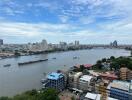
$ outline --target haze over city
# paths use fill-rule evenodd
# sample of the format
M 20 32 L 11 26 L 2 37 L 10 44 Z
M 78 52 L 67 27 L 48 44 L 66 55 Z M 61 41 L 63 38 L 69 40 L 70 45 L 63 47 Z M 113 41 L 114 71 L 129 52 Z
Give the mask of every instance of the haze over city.
M 61 41 L 71 42 L 77 40 L 79 40 L 81 44 L 82 43 L 88 44 L 92 43 L 96 43 L 105 44 L 115 40 L 122 44 L 132 44 L 132 38 L 131 34 L 132 30 L 132 12 L 131 14 L 132 8 L 132 4 L 131 0 L 124 0 L 126 1 L 120 0 L 75 0 L 22 0 L 0 0 L 0 38 L 4 40 L 6 44 L 7 43 L 24 43 L 42 41 L 40 40 L 45 39 L 50 43 L 58 43 Z

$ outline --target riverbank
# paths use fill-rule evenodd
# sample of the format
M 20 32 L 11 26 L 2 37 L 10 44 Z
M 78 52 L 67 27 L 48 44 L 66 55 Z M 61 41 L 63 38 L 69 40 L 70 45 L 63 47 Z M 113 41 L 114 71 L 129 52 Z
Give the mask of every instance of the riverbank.
M 85 50 L 98 49 L 98 48 L 105 49 L 121 49 L 119 48 L 110 48 L 98 47 L 94 48 L 90 47 L 89 48 L 75 49 L 70 49 L 66 50 L 60 49 L 54 50 L 42 51 L 38 51 L 36 52 L 30 51 L 27 53 L 19 53 L 19 55 L 13 55 L 9 56 L 11 55 L 5 56 L 0 56 L 0 60 L 6 59 L 9 58 L 17 58 L 23 56 L 29 56 L 34 55 L 47 54 L 56 53 L 67 52 L 74 51 Z M 129 49 L 123 49 L 125 50 L 132 51 Z

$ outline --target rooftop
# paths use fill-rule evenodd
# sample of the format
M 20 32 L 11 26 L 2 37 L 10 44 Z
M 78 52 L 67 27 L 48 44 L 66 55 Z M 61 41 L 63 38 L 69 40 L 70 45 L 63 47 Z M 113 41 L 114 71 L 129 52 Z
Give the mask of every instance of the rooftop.
M 93 77 L 88 75 L 83 75 L 80 79 L 80 80 L 87 81 L 89 82 Z
M 117 79 L 118 78 L 115 74 L 105 73 L 101 73 L 100 75 L 104 77 L 108 77 Z
M 92 66 L 92 64 L 84 64 L 84 67 L 87 68 L 91 68 Z
M 101 94 L 97 94 L 91 93 L 88 92 L 85 97 L 86 98 L 87 98 L 91 100 L 101 100 Z M 117 99 L 113 99 L 115 98 L 108 97 L 107 100 L 119 100 Z
M 115 80 L 113 82 L 109 84 L 108 89 L 112 88 L 111 87 L 123 90 L 128 91 L 129 91 L 131 87 L 131 83 L 129 82 L 127 82 Z
M 94 100 L 96 100 L 97 96 L 97 94 L 89 93 L 87 93 L 85 97 L 86 98 Z
M 49 79 L 56 80 L 64 76 L 63 75 L 62 73 L 53 72 L 47 75 L 48 80 Z

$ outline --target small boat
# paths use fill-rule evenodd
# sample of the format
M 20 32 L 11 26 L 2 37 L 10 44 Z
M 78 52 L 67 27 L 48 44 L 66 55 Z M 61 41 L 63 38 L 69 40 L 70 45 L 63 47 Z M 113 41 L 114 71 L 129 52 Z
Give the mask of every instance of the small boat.
M 56 59 L 56 57 L 55 57 L 51 59 Z
M 73 57 L 73 59 L 77 59 L 79 57 Z
M 12 64 L 8 64 L 4 65 L 4 67 L 10 67 L 11 65 Z

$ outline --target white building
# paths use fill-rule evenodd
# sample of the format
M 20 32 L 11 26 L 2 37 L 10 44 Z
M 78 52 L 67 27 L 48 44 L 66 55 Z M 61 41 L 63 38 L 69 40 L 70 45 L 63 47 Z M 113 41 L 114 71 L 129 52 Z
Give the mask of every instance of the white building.
M 78 73 L 72 72 L 68 74 L 70 75 L 68 75 L 69 77 L 69 81 L 68 79 L 69 85 L 71 88 L 78 88 L 79 83 L 78 85 L 79 81 L 79 79 L 82 74 L 82 72 L 76 72 Z
M 42 42 L 38 43 L 39 42 L 35 43 L 32 44 L 30 42 L 28 45 L 30 51 L 44 51 L 48 50 L 48 45 L 46 40 L 42 40 Z
M 46 40 L 42 40 L 42 42 L 40 44 L 40 50 L 44 51 L 48 49 L 48 45 Z
M 93 83 L 93 76 L 85 75 L 84 75 L 80 77 L 82 78 L 79 79 L 79 89 L 85 91 L 89 90 L 90 92 L 92 89 L 93 85 L 90 84 Z

